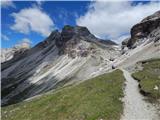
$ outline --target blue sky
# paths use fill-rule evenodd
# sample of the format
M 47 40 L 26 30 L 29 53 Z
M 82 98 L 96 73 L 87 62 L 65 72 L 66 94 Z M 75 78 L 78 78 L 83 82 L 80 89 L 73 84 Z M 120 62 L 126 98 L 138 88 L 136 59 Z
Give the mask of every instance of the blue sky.
M 38 7 L 38 3 L 37 2 L 25 1 L 16 1 L 18 2 L 13 2 L 13 3 L 15 7 L 10 6 L 2 7 L 1 11 L 2 23 L 2 35 L 6 35 L 9 40 L 2 38 L 2 46 L 3 48 L 7 48 L 13 46 L 24 38 L 27 38 L 32 41 L 32 46 L 45 39 L 47 37 L 42 35 L 38 33 L 33 31 L 28 34 L 19 33 L 18 31 L 15 31 L 9 28 L 14 24 L 14 18 L 10 15 L 13 13 L 17 13 L 23 9 L 26 8 L 30 8 L 34 6 Z M 76 17 L 78 17 L 78 15 L 83 15 L 87 9 L 89 2 L 62 2 L 51 1 L 47 2 L 42 2 L 41 6 L 40 6 L 42 10 L 43 11 L 52 19 L 54 23 L 53 30 L 56 29 L 62 29 L 65 24 L 76 25 Z M 37 20 L 38 22 L 38 17 Z
M 61 30 L 65 24 L 74 25 L 72 26 L 79 25 L 86 26 L 93 34 L 101 38 L 114 40 L 114 41 L 118 42 L 125 38 L 129 36 L 129 32 L 131 27 L 135 24 L 140 21 L 145 17 L 157 11 L 160 7 L 158 2 L 102 2 L 96 1 L 92 2 L 86 1 L 71 1 L 73 2 L 61 1 L 59 2 L 57 1 L 39 2 L 23 1 L 12 1 L 8 2 L 2 2 L 1 5 L 2 6 L 1 11 L 1 20 L 2 24 L 1 29 L 1 48 L 8 48 L 13 46 L 18 43 L 23 42 L 27 42 L 32 44 L 32 46 L 45 39 L 49 34 L 52 30 L 57 29 Z

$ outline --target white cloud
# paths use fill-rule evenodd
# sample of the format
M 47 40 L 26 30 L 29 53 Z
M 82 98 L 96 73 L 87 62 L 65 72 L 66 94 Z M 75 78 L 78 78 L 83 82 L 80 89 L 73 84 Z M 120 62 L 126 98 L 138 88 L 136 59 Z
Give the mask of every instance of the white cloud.
M 22 9 L 20 12 L 16 13 L 12 13 L 11 16 L 14 17 L 14 22 L 15 22 L 11 27 L 12 30 L 15 30 L 22 33 L 27 34 L 31 32 L 32 31 L 36 32 L 42 35 L 43 36 L 48 36 L 53 29 L 54 28 L 54 24 L 52 20 L 49 16 L 50 15 L 48 15 L 40 9 L 36 7 L 31 7 L 33 8 L 28 8 Z
M 10 0 L 1 0 L 1 7 L 4 8 L 12 7 L 15 8 L 15 7 L 14 3 Z
M 40 6 L 46 1 L 37 0 L 36 1 L 38 6 Z
M 9 41 L 10 40 L 9 37 L 3 34 L 1 34 L 1 39 L 4 40 Z
M 23 39 L 16 44 L 15 47 L 18 48 L 30 48 L 32 43 L 31 40 L 30 40 L 26 38 Z
M 131 5 L 131 2 L 129 2 L 123 1 L 119 2 L 95 1 L 97 2 L 92 2 L 88 9 L 87 14 L 86 12 L 84 16 L 79 17 L 76 21 L 78 25 L 85 26 L 94 34 L 103 38 L 107 37 L 111 39 L 117 39 L 121 36 L 128 33 L 129 34 L 131 27 L 142 20 L 145 17 L 152 14 L 158 10 L 160 9 L 160 7 L 159 3 L 155 2 L 151 2 L 147 4 L 143 4 L 141 3 L 135 6 Z

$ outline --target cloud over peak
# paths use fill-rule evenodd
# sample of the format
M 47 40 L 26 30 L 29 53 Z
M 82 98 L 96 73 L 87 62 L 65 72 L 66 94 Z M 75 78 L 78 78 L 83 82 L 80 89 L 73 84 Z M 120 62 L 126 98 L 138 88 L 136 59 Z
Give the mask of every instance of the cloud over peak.
M 160 6 L 159 3 L 155 2 L 151 2 L 146 4 L 140 3 L 136 5 L 133 5 L 132 2 L 123 1 L 119 2 L 115 2 L 97 1 L 96 2 L 92 2 L 84 16 L 80 16 L 76 21 L 78 25 L 86 26 L 92 33 L 103 38 L 107 37 L 114 40 L 120 38 L 118 37 L 122 37 L 122 35 L 130 32 L 130 28 L 135 24 L 139 22 L 145 17 L 152 14 L 158 10 L 159 10 Z
M 14 19 L 14 23 L 11 27 L 11 29 L 17 31 L 21 33 L 27 34 L 31 32 L 32 31 L 36 32 L 42 35 L 43 36 L 48 36 L 50 33 L 54 28 L 54 24 L 51 18 L 43 11 L 37 7 L 33 7 L 29 8 L 26 8 L 21 10 L 20 12 L 16 13 L 12 13 L 11 15 Z

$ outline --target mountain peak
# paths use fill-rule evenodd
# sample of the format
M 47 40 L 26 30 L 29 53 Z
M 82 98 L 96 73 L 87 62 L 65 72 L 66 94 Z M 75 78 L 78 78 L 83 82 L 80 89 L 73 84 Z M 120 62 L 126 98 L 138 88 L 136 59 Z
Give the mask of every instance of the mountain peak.
M 74 27 L 69 25 L 65 25 L 62 30 L 61 34 L 63 41 L 67 41 L 73 37 L 74 35 L 85 36 L 89 36 L 87 35 L 91 34 L 87 28 L 85 27 L 80 26 L 76 26 Z
M 81 26 L 77 26 L 65 25 L 62 30 L 62 34 L 64 31 L 72 32 L 70 31 L 74 31 L 76 33 L 84 33 L 91 34 L 88 29 L 87 27 Z

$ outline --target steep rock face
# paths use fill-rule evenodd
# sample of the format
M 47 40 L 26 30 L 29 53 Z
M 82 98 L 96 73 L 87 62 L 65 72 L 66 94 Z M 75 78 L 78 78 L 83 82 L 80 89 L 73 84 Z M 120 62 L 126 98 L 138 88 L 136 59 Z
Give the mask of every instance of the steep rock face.
M 127 46 L 130 48 L 136 47 L 136 43 L 139 44 L 137 43 L 141 43 L 147 40 L 148 39 L 150 39 L 151 42 L 151 40 L 158 41 L 160 38 L 160 11 L 157 12 L 153 14 L 154 15 L 149 16 L 144 19 L 139 23 L 133 26 L 131 30 L 131 38 L 128 42 Z M 156 31 L 156 36 L 153 35 L 153 33 L 154 35 Z
M 131 38 L 128 38 L 123 41 L 122 42 L 122 47 L 121 45 L 122 50 L 121 51 L 122 55 L 115 61 L 114 60 L 114 65 L 122 67 L 126 67 L 133 66 L 136 62 L 145 60 L 149 59 L 160 58 L 160 10 L 152 15 L 147 17 L 144 19 L 139 23 L 132 27 L 131 32 Z M 129 69 L 133 69 L 134 68 L 130 67 Z
M 116 58 L 120 55 L 120 51 L 118 47 L 111 45 L 102 44 L 95 36 L 90 33 L 86 27 L 82 27 L 78 26 L 74 27 L 66 25 L 62 30 L 62 32 L 56 31 L 58 30 L 52 32 L 49 37 L 42 42 L 38 44 L 34 47 L 28 50 L 21 53 L 16 54 L 12 59 L 3 63 L 1 68 L 2 74 L 2 105 L 6 105 L 15 103 L 20 101 L 34 96 L 57 88 L 73 82 L 79 82 L 80 80 L 84 80 L 95 76 L 102 73 L 107 70 L 111 68 L 113 61 L 110 61 L 110 58 Z

